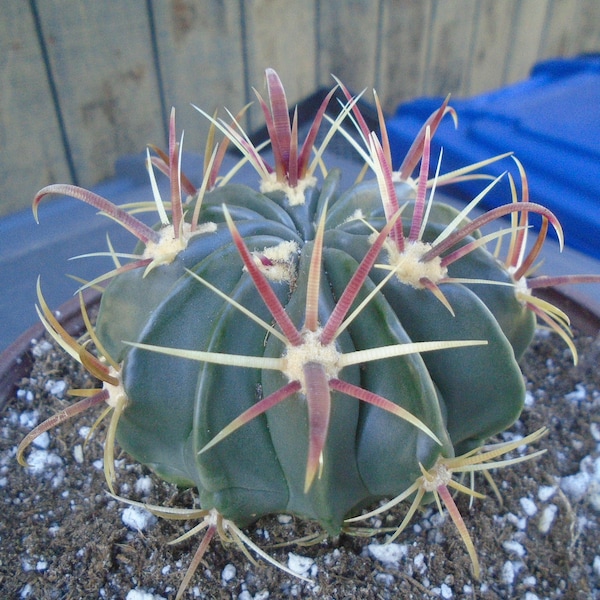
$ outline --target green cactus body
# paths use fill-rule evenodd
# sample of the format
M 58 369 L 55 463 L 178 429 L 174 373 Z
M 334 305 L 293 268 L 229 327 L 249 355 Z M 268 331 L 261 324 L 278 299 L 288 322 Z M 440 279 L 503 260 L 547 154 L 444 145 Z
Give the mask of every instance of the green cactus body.
M 258 254 L 289 241 L 297 248 L 288 258 L 293 275 L 290 281 L 270 283 L 292 321 L 301 329 L 306 302 L 307 282 L 318 213 L 328 203 L 319 304 L 319 322 L 324 324 L 370 246 L 372 231 L 382 229 L 381 202 L 375 183 L 339 194 L 337 173 L 332 173 L 320 190 L 311 188 L 303 205 L 290 206 L 281 192 L 261 195 L 241 186 L 218 189 L 204 197 L 202 218 L 216 223 L 216 230 L 196 236 L 171 265 L 159 266 L 144 277 L 139 269 L 116 277 L 104 293 L 96 330 L 104 346 L 123 360 L 122 377 L 129 402 L 119 422 L 118 441 L 129 453 L 168 480 L 198 487 L 202 507 L 216 508 L 227 518 L 244 525 L 267 513 L 288 512 L 319 521 L 329 533 L 338 533 L 347 514 L 377 499 L 398 495 L 420 475 L 419 464 L 430 467 L 440 454 L 447 456 L 472 447 L 511 424 L 521 412 L 525 388 L 509 342 L 493 314 L 501 300 L 490 291 L 482 301 L 475 292 L 460 284 L 446 284 L 443 290 L 455 312 L 454 317 L 428 290 L 419 290 L 392 278 L 370 301 L 335 342 L 343 352 L 419 341 L 485 339 L 488 345 L 396 357 L 344 368 L 339 377 L 394 402 L 420 418 L 443 442 L 442 447 L 405 421 L 334 390 L 331 396 L 332 411 L 320 475 L 306 494 L 304 488 L 308 433 L 306 404 L 300 391 L 238 430 L 206 452 L 198 454 L 216 433 L 256 402 L 288 383 L 283 372 L 203 363 L 121 345 L 121 340 L 170 347 L 254 356 L 282 357 L 286 346 L 186 272 L 186 267 L 267 322 L 272 319 L 241 259 L 224 222 L 221 203 L 226 203 L 249 250 Z M 509 279 L 499 262 L 482 249 L 465 256 L 454 268 L 462 274 Z M 359 303 L 386 274 L 374 267 L 355 302 Z M 437 204 L 433 216 L 447 221 L 458 214 L 447 206 Z M 448 224 L 430 220 L 424 238 Z M 363 220 L 346 220 L 360 203 Z M 494 286 L 495 294 L 514 295 L 511 288 Z M 522 305 L 513 301 L 514 318 L 522 318 Z
M 107 200 L 76 186 L 56 185 L 41 189 L 34 201 L 34 212 L 43 197 L 61 192 L 83 200 L 117 220 L 141 240 L 130 263 L 122 266 L 111 248 L 116 269 L 92 284 L 111 279 L 104 291 L 95 329 L 88 332 L 104 360 L 96 357 L 62 328 L 39 293 L 42 320 L 55 339 L 105 384 L 101 389 L 39 426 L 23 440 L 16 455 L 22 464 L 25 447 L 40 433 L 92 406 L 105 403 L 113 410 L 105 447 L 105 474 L 112 491 L 114 437 L 129 454 L 168 481 L 198 489 L 201 509 L 152 510 L 166 518 L 201 518 L 205 536 L 178 593 L 179 598 L 213 535 L 245 544 L 262 557 L 271 560 L 238 529 L 267 514 L 285 512 L 318 522 L 332 536 L 404 500 L 413 502 L 393 538 L 404 529 L 420 503 L 434 499 L 445 504 L 469 552 L 476 578 L 480 572 L 475 549 L 448 488 L 478 495 L 452 479 L 453 475 L 510 464 L 524 457 L 493 462 L 498 457 L 545 434 L 543 428 L 519 442 L 483 446 L 489 437 L 510 427 L 522 410 L 526 388 L 517 362 L 532 339 L 537 316 L 562 336 L 576 358 L 566 314 L 531 295 L 532 288 L 566 282 L 566 278 L 526 278 L 552 224 L 562 244 L 561 228 L 551 211 L 529 201 L 525 174 L 520 164 L 522 198 L 509 174 L 512 198 L 505 205 L 469 221 L 470 210 L 497 180 L 460 212 L 428 196 L 429 138 L 450 108 L 446 103 L 429 118 L 398 171 L 393 173 L 381 114 L 381 140 L 368 129 L 347 89 L 339 85 L 348 100 L 325 139 L 329 140 L 352 111 L 365 148 L 354 145 L 377 177 L 340 190 L 340 173 L 332 169 L 319 184 L 313 173 L 323 155 L 321 147 L 309 161 L 330 93 L 324 101 L 301 149 L 296 126 L 289 118 L 283 87 L 274 71 L 267 70 L 270 106 L 259 97 L 271 138 L 275 168 L 269 167 L 237 126 L 210 118 L 228 139 L 219 151 L 207 147 L 204 181 L 198 190 L 181 175 L 173 112 L 169 132 L 169 153 L 147 160 L 160 222 L 153 230 Z M 261 176 L 260 191 L 216 179 L 227 142 L 233 141 Z M 155 186 L 152 163 L 168 175 L 171 183 L 170 217 Z M 538 214 L 543 222 L 532 251 L 525 253 L 529 215 Z M 511 216 L 510 228 L 483 236 L 479 228 L 502 216 Z M 503 262 L 487 250 L 490 241 L 498 244 L 509 237 L 509 250 Z M 446 182 L 464 176 L 503 155 L 440 177 Z M 360 511 L 384 497 L 393 499 L 368 514 Z M 409 178 L 420 161 L 418 181 Z M 598 281 L 592 276 L 580 276 L 579 281 Z

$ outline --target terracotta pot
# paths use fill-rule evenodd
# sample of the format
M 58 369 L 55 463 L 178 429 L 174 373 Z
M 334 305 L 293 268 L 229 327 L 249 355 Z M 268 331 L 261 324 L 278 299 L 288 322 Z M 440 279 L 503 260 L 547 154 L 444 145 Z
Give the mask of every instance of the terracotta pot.
M 116 591 L 123 598 L 131 588 L 167 590 L 179 585 L 182 575 L 179 569 L 160 568 L 178 558 L 186 565 L 193 558 L 194 544 L 187 550 L 164 550 L 173 537 L 172 526 L 155 528 L 148 539 L 141 534 L 130 538 L 124 531 L 120 510 L 108 510 L 103 478 L 86 464 L 80 465 L 66 452 L 70 472 L 65 489 L 45 494 L 39 492 L 47 483 L 26 473 L 14 484 L 16 477 L 8 477 L 12 492 L 20 501 L 6 504 L 6 522 L 20 524 L 10 545 L 4 544 L 0 550 L 0 563 L 15 574 L 2 582 L 12 586 L 14 597 L 31 582 L 38 582 L 37 597 L 49 597 L 56 589 L 56 580 L 77 590 L 78 597 L 96 597 L 100 588 Z M 565 440 L 589 438 L 590 424 L 586 415 L 577 417 L 569 402 L 555 402 L 560 392 L 542 395 L 535 411 L 524 411 L 525 422 L 520 425 L 531 430 L 542 422 L 551 425 L 545 462 L 524 463 L 520 471 L 506 470 L 507 488 L 502 490 L 505 501 L 517 514 L 520 498 L 533 497 L 542 512 L 554 505 L 562 518 L 557 519 L 550 534 L 540 533 L 536 515 L 524 532 L 507 522 L 500 539 L 510 536 L 529 549 L 521 563 L 526 574 L 542 578 L 548 589 L 564 584 L 566 597 L 574 597 L 575 590 L 590 591 L 588 567 L 597 555 L 596 512 L 590 502 L 578 502 L 573 509 L 564 495 L 545 501 L 538 500 L 535 487 L 573 473 L 572 468 L 581 458 L 580 450 Z M 389 592 L 389 583 L 379 584 L 371 576 L 380 569 L 368 553 L 366 541 L 337 545 L 333 543 L 314 557 L 320 572 L 335 568 L 334 573 L 358 573 L 355 577 L 333 577 L 330 591 L 344 584 L 342 595 L 372 597 L 380 591 L 382 596 Z M 452 537 L 442 545 L 432 544 L 425 529 L 410 542 L 411 562 L 418 556 L 432 556 L 433 548 L 437 548 L 438 559 L 431 561 L 426 572 L 431 581 L 446 581 L 451 574 L 458 589 L 467 584 L 472 585 L 469 560 L 464 552 L 450 558 L 450 549 L 457 546 L 456 533 L 448 524 Z M 499 587 L 507 597 L 514 597 L 508 584 L 502 580 L 502 546 L 495 552 L 499 529 L 493 525 L 498 515 L 498 504 L 492 500 L 469 513 L 469 527 L 478 532 L 477 544 L 486 549 L 490 575 L 485 582 Z M 39 325 L 28 330 L 0 356 L 0 409 L 14 398 L 15 387 L 23 376 L 28 377 L 32 363 L 31 338 L 40 339 L 45 330 Z M 582 373 L 597 376 L 597 343 L 586 346 L 596 350 L 589 360 L 582 360 L 579 372 L 571 376 L 559 361 L 563 358 L 571 366 L 562 341 L 543 337 L 542 351 L 528 367 L 536 369 L 549 348 L 557 360 L 554 366 L 570 381 L 561 393 L 576 389 Z M 600 329 L 600 316 L 555 290 L 543 296 L 569 313 L 575 327 L 586 335 L 597 336 Z M 228 583 L 230 591 L 244 585 L 248 566 L 243 555 L 226 553 L 217 545 L 211 550 L 215 556 L 211 568 L 231 562 L 242 575 Z M 23 530 L 28 535 L 32 557 L 48 559 L 51 572 L 23 571 L 16 549 L 24 555 Z M 61 321 L 73 335 L 84 331 L 78 301 L 74 299 L 60 307 Z M 258 589 L 282 589 L 290 583 L 287 574 L 262 574 L 271 570 L 263 568 L 252 573 Z M 277 540 L 286 540 L 307 532 L 280 523 L 276 517 L 269 517 L 262 526 Z M 217 597 L 224 590 L 221 578 L 215 570 L 210 579 L 195 578 L 211 597 Z M 576 547 L 572 547 L 572 525 L 578 519 L 594 525 L 582 531 Z M 158 503 L 172 502 L 177 490 L 165 485 L 155 486 L 160 492 Z M 50 533 L 46 522 L 36 517 L 50 512 L 60 525 L 58 534 Z M 98 305 L 98 294 L 91 293 L 86 296 L 88 308 Z M 340 555 L 332 568 L 328 561 L 334 547 Z M 76 426 L 69 440 L 82 443 Z M 134 472 L 125 469 L 133 477 L 139 477 L 146 471 L 140 467 Z M 423 588 L 415 572 L 415 594 Z M 549 374 L 545 372 L 533 381 L 544 382 Z M 74 510 L 72 506 L 88 506 L 88 510 Z M 100 574 L 90 582 L 89 572 Z M 18 476 L 24 471 L 12 465 Z M 591 584 L 599 587 L 595 576 Z M 393 583 L 397 591 L 402 582 Z M 115 557 L 109 564 L 106 556 Z M 85 551 L 83 560 L 77 553 Z M 404 592 L 393 597 L 406 597 Z M 596 376 L 596 390 L 600 384 Z

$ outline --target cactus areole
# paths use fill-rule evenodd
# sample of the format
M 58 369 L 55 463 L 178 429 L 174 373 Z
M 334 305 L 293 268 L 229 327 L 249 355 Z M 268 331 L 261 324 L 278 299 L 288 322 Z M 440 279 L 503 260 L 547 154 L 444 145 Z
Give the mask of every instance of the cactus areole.
M 315 143 L 331 94 L 325 99 L 303 145 L 299 146 L 296 117 L 290 120 L 283 87 L 274 71 L 267 70 L 268 103 L 258 95 L 269 129 L 274 167 L 265 162 L 238 125 L 240 115 L 228 122 L 213 117 L 202 185 L 196 189 L 182 173 L 172 112 L 169 150 L 147 158 L 160 222 L 153 230 L 107 200 L 75 186 L 49 186 L 38 193 L 33 208 L 48 194 L 66 193 L 89 203 L 123 224 L 140 240 L 134 255 L 120 255 L 110 249 L 116 268 L 92 284 L 105 286 L 95 328 L 87 327 L 98 356 L 64 332 L 40 297 L 42 319 L 55 338 L 105 383 L 93 396 L 74 405 L 67 416 L 104 401 L 112 408 L 104 467 L 112 490 L 114 441 L 165 480 L 196 489 L 209 537 L 216 531 L 215 517 L 236 531 L 266 514 L 286 513 L 317 521 L 329 535 L 351 530 L 351 524 L 382 499 L 414 498 L 407 520 L 421 502 L 442 497 L 479 571 L 475 552 L 447 486 L 480 495 L 453 481 L 451 473 L 493 468 L 491 460 L 514 447 L 501 444 L 483 447 L 489 437 L 503 431 L 520 416 L 526 388 L 517 362 L 531 340 L 537 316 L 570 343 L 567 316 L 531 295 L 532 288 L 554 280 L 527 277 L 551 224 L 562 243 L 560 224 L 547 209 L 529 201 L 525 175 L 519 163 L 504 154 L 452 173 L 429 175 L 429 142 L 443 116 L 454 111 L 445 103 L 427 121 L 402 165 L 394 171 L 382 117 L 380 138 L 370 132 L 351 94 L 339 83 L 347 102 L 318 147 Z M 346 190 L 340 187 L 340 172 L 323 168 L 323 150 L 332 135 L 348 135 L 342 127 L 355 128 L 355 149 L 372 173 Z M 478 172 L 495 159 L 517 166 L 521 182 L 508 175 L 511 192 L 506 204 L 472 220 L 470 211 L 497 181 Z M 260 175 L 257 190 L 216 176 L 228 143 L 235 144 Z M 470 176 L 483 179 L 481 194 L 460 212 L 434 198 L 435 186 Z M 154 167 L 166 174 L 171 184 L 171 201 L 163 202 L 156 186 Z M 524 250 L 530 221 L 541 218 L 540 233 L 529 255 Z M 479 229 L 500 217 L 508 217 L 498 231 L 483 236 Z M 22 442 L 19 455 L 40 430 L 40 426 Z M 213 142 L 218 129 L 225 136 L 221 145 Z M 501 246 L 509 246 L 501 260 Z

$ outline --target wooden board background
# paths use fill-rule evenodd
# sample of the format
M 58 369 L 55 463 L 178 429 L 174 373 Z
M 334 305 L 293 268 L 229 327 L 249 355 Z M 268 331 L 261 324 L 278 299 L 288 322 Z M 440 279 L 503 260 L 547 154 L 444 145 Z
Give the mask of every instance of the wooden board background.
M 472 95 L 526 78 L 533 64 L 545 58 L 600 51 L 600 1 L 594 0 L 113 0 L 3 0 L 0 24 L 0 216 L 29 206 L 34 192 L 45 184 L 61 180 L 89 187 L 112 174 L 116 157 L 143 150 L 150 141 L 164 146 L 167 114 L 171 106 L 178 108 L 178 126 L 185 129 L 185 148 L 201 152 L 208 123 L 189 105 L 195 103 L 210 112 L 224 105 L 235 112 L 254 98 L 252 87 L 262 90 L 264 67 L 275 66 L 283 80 L 291 103 L 303 99 L 319 87 L 332 85 L 332 72 L 355 91 L 375 87 L 388 112 L 403 100 L 424 95 Z M 261 114 L 255 105 L 247 114 L 246 126 L 253 129 L 261 125 Z

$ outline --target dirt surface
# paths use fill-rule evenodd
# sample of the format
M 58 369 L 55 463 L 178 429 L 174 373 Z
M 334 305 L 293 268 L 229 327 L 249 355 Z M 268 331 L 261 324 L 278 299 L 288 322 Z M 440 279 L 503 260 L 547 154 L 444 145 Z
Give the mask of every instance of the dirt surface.
M 392 546 L 382 547 L 386 535 L 366 539 L 345 535 L 307 547 L 269 547 L 317 531 L 311 524 L 274 516 L 260 521 L 246 531 L 251 539 L 283 563 L 305 573 L 313 582 L 304 582 L 260 561 L 254 565 L 233 545 L 224 547 L 215 539 L 184 598 L 263 600 L 268 598 L 373 599 L 400 598 L 563 599 L 600 599 L 600 339 L 579 338 L 580 363 L 576 368 L 558 337 L 540 333 L 523 361 L 529 393 L 525 411 L 506 438 L 524 436 L 545 424 L 551 433 L 536 445 L 549 449 L 540 459 L 505 468 L 494 475 L 504 500 L 502 507 L 483 478 L 476 479 L 476 488 L 489 496 L 470 507 L 467 497 L 456 498 L 476 546 L 482 569 L 481 580 L 473 580 L 469 558 L 451 521 L 430 508 L 418 516 Z M 80 368 L 44 343 L 34 346 L 39 357 L 30 378 L 23 380 L 18 395 L 0 412 L 0 598 L 94 598 L 142 600 L 173 598 L 200 539 L 196 537 L 174 546 L 167 543 L 196 523 L 155 520 L 137 522 L 143 531 L 135 530 L 135 514 L 127 520 L 126 506 L 107 495 L 101 463 L 105 425 L 101 425 L 83 450 L 86 435 L 98 414 L 81 416 L 58 428 L 31 451 L 37 455 L 37 470 L 20 468 L 15 459 L 16 445 L 32 427 L 70 402 L 63 388 L 94 385 Z M 124 455 L 118 461 L 118 492 L 128 498 L 169 506 L 193 507 L 193 494 L 163 483 Z M 382 526 L 398 525 L 406 508 L 401 506 L 382 519 Z

